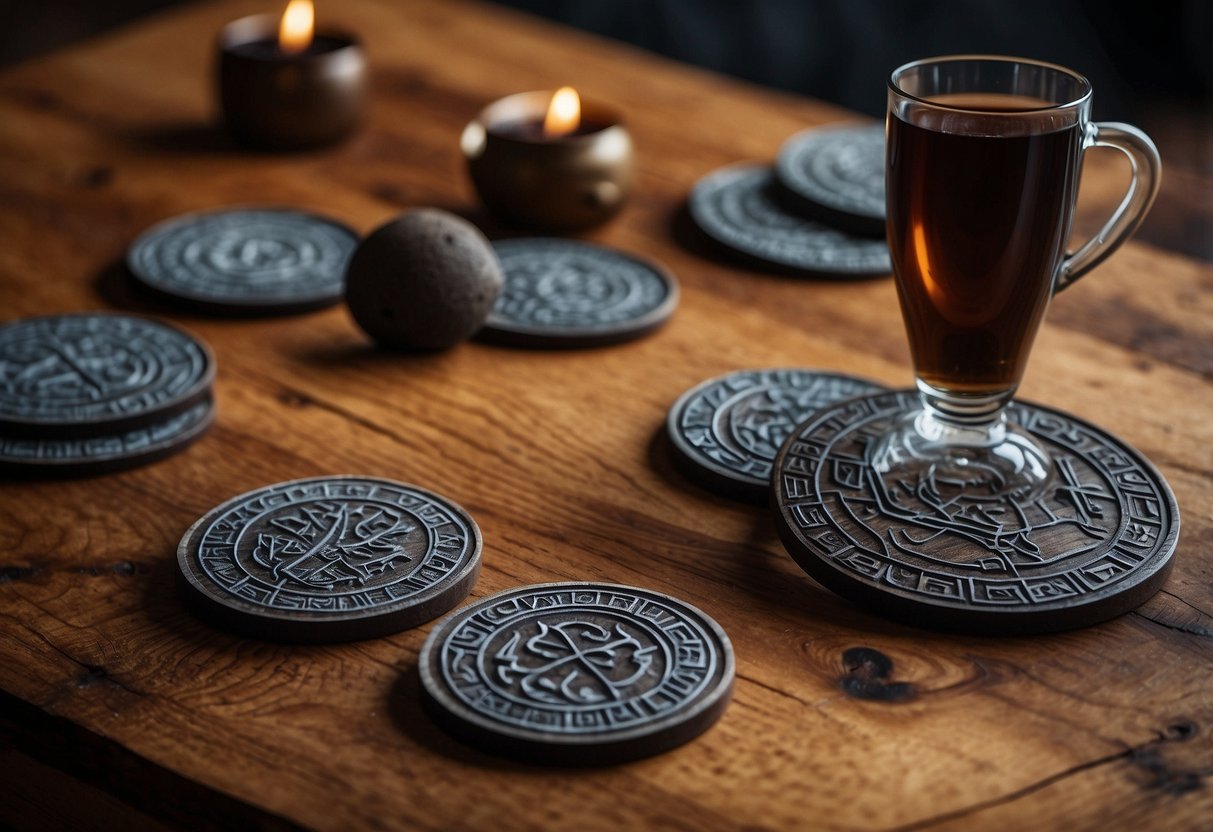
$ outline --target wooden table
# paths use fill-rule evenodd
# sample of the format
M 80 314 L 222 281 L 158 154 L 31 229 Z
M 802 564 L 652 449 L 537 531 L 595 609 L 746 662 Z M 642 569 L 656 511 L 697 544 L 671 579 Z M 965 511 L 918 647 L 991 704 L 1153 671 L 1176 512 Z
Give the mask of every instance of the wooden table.
M 111 307 L 165 315 L 204 337 L 218 353 L 218 426 L 181 456 L 128 473 L 78 481 L 0 485 L 0 671 L 3 736 L 0 820 L 24 826 L 586 829 L 1207 828 L 1213 821 L 1213 267 L 1134 242 L 1051 308 L 1022 395 L 1093 420 L 1142 450 L 1170 479 L 1184 516 L 1181 542 L 1167 587 L 1135 613 L 1087 630 L 1030 638 L 954 637 L 892 624 L 818 587 L 783 553 L 766 510 L 712 496 L 675 472 L 660 438 L 668 405 L 694 382 L 738 367 L 799 366 L 833 368 L 904 386 L 911 376 L 892 282 L 816 282 L 771 276 L 713 255 L 684 233 L 683 200 L 696 178 L 729 161 L 770 158 L 786 135 L 848 114 L 816 102 L 760 90 L 491 7 L 436 0 L 330 3 L 333 18 L 366 36 L 374 68 L 372 117 L 359 137 L 332 151 L 287 156 L 242 154 L 211 129 L 210 41 L 221 23 L 265 5 L 235 0 L 179 10 L 0 74 L 0 317 Z M 403 479 L 451 496 L 476 516 L 485 537 L 484 567 L 473 597 L 533 582 L 586 579 L 636 584 L 677 595 L 711 613 L 731 635 L 738 659 L 735 698 L 720 723 L 690 745 L 653 759 L 601 770 L 563 771 L 518 765 L 462 747 L 432 725 L 419 708 L 416 656 L 430 626 L 348 646 L 298 647 L 243 640 L 205 626 L 183 611 L 173 587 L 175 545 L 192 520 L 227 497 L 276 480 L 349 472 Z M 682 305 L 666 329 L 632 344 L 587 351 L 527 352 L 470 343 L 436 356 L 377 353 L 340 308 L 304 317 L 246 321 L 190 316 L 148 304 L 129 289 L 119 264 L 129 241 L 152 222 L 190 210 L 241 203 L 278 203 L 321 210 L 366 231 L 411 205 L 435 205 L 478 216 L 457 149 L 459 129 L 489 99 L 562 82 L 625 110 L 640 152 L 637 192 L 618 220 L 586 237 L 664 261 L 682 281 Z M 911 695 L 880 702 L 847 694 L 844 652 L 859 646 L 882 652 Z M 1085 176 L 1088 221 L 1116 198 L 1123 176 L 1099 162 Z

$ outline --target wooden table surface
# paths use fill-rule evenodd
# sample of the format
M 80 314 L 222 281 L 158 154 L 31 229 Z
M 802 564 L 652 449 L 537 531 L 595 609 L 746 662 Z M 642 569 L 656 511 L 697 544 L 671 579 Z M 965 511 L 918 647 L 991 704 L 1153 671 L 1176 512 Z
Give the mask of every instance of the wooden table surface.
M 365 35 L 373 68 L 373 107 L 367 128 L 343 147 L 295 156 L 240 153 L 211 128 L 210 43 L 221 23 L 266 5 L 236 0 L 178 10 L 0 74 L 0 318 L 107 307 L 163 315 L 205 338 L 218 354 L 218 424 L 181 456 L 122 474 L 75 481 L 0 484 L 1 821 L 20 827 L 417 828 L 752 829 L 1211 828 L 1213 820 L 1213 267 L 1135 241 L 1052 305 L 1021 394 L 1096 422 L 1142 450 L 1172 483 L 1183 515 L 1183 533 L 1166 588 L 1137 611 L 1091 629 L 1027 638 L 954 637 L 893 624 L 818 587 L 783 553 L 766 510 L 716 497 L 676 473 L 660 435 L 668 406 L 689 385 L 738 367 L 827 367 L 906 387 L 912 378 L 892 281 L 820 282 L 773 276 L 717 255 L 686 231 L 683 202 L 695 179 L 726 162 L 769 158 L 791 132 L 848 116 L 831 106 L 744 85 L 498 9 L 442 0 L 349 0 L 328 17 Z M 526 583 L 585 579 L 639 585 L 682 597 L 713 615 L 732 637 L 738 664 L 734 699 L 721 721 L 699 739 L 666 755 L 612 768 L 566 771 L 515 764 L 454 743 L 420 711 L 415 659 L 431 625 L 365 643 L 305 648 L 244 640 L 210 628 L 185 613 L 174 592 L 174 547 L 192 520 L 228 497 L 277 480 L 354 472 L 411 481 L 456 499 L 478 519 L 486 544 L 476 598 Z M 130 290 L 120 264 L 128 243 L 152 222 L 194 209 L 259 202 L 319 209 L 366 231 L 412 205 L 443 206 L 480 220 L 456 145 L 461 126 L 486 102 L 507 93 L 568 83 L 625 110 L 640 154 L 637 189 L 620 218 L 585 237 L 661 260 L 682 282 L 681 306 L 666 328 L 638 342 L 596 350 L 533 352 L 469 343 L 436 356 L 374 351 L 343 309 L 270 320 L 210 319 L 150 304 Z M 848 693 L 845 652 L 860 646 L 888 656 L 900 696 L 866 699 Z M 1123 183 L 1121 169 L 1096 158 L 1084 177 L 1084 223 L 1109 208 Z

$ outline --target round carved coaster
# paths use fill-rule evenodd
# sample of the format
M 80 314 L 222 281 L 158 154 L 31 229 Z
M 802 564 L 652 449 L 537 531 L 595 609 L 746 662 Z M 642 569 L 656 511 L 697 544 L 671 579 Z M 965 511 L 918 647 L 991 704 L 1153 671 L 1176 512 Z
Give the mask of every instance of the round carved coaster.
M 240 495 L 207 513 L 186 532 L 177 550 L 178 582 L 188 608 L 217 625 L 251 637 L 303 642 L 336 642 L 377 637 L 421 624 L 447 611 L 466 596 L 478 575 L 482 544 L 480 531 L 470 516 L 456 504 L 423 489 L 386 479 L 350 476 L 332 476 L 279 483 Z
M 308 213 L 284 209 L 240 209 L 185 215 L 155 225 L 140 236 L 128 250 L 127 263 L 132 274 L 149 289 L 177 300 L 188 301 L 192 307 L 221 313 L 274 314 L 303 312 L 334 305 L 343 298 L 345 269 L 359 238 L 345 225 Z
M 881 385 L 847 375 L 803 369 L 740 370 L 707 380 L 685 392 L 669 411 L 666 430 L 676 452 L 675 458 L 684 468 L 688 476 L 725 493 L 764 502 L 769 494 L 772 465 L 783 441 L 792 429 L 823 407 L 854 396 L 884 389 Z
M 678 285 L 664 268 L 652 262 L 608 248 L 577 241 L 543 238 L 501 240 L 493 243 L 504 272 L 504 288 L 479 337 L 490 341 L 528 347 L 590 347 L 630 340 L 658 328 L 669 318 L 678 302 Z
M 805 130 L 789 138 L 780 149 L 775 165 L 776 175 L 783 186 L 811 216 L 854 233 L 881 237 L 885 235 L 886 198 L 885 189 L 885 130 L 883 124 L 865 125 L 848 124 Z
M 709 236 L 729 248 L 766 263 L 809 273 L 859 277 L 891 273 L 891 262 L 885 241 L 857 237 L 790 212 L 779 203 L 775 190 L 777 183 L 769 167 L 763 165 L 740 164 L 726 167 L 706 175 L 694 186 L 689 199 L 689 211 L 696 224 Z
M 7 436 L 70 437 L 113 434 L 164 420 L 188 409 L 209 395 L 215 369 L 212 354 L 203 343 L 173 326 L 149 319 L 112 313 L 86 313 L 24 319 L 0 327 L 0 432 Z
M 31 476 L 37 477 L 56 476 L 69 477 L 86 476 L 123 470 L 156 461 L 182 450 L 206 432 L 213 422 L 214 410 L 212 399 L 208 397 L 185 411 L 166 420 L 118 434 L 77 439 L 61 438 L 14 438 L 0 437 L 0 473 L 14 477 Z
M 965 482 L 932 477 L 929 470 L 916 477 L 877 474 L 866 462 L 866 450 L 902 415 L 919 406 L 916 390 L 871 394 L 827 408 L 796 429 L 781 448 L 771 483 L 776 524 L 785 547 L 800 566 L 823 585 L 876 611 L 918 625 L 977 632 L 1024 634 L 1090 625 L 1131 610 L 1155 593 L 1165 580 L 1178 539 L 1180 518 L 1173 493 L 1158 471 L 1136 451 L 1103 430 L 1067 414 L 1025 402 L 1013 402 L 1008 416 L 1047 447 L 1055 467 L 1048 488 L 1034 500 L 991 496 L 991 483 L 979 469 Z
M 432 715 L 453 735 L 491 751 L 543 762 L 570 765 L 597 765 L 657 754 L 695 738 L 719 718 L 731 695 L 735 665 L 731 645 L 722 628 L 697 608 L 658 592 L 618 585 L 589 583 L 555 583 L 516 588 L 485 598 L 450 615 L 436 626 L 421 650 L 419 666 L 425 702 Z

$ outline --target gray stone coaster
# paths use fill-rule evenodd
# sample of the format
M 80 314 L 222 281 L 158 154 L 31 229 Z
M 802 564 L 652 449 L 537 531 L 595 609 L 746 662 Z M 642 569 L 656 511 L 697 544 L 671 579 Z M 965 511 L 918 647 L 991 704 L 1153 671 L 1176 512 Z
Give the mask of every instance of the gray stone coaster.
M 1134 449 L 1102 430 L 1065 413 L 1022 402 L 1013 402 L 1008 417 L 1045 445 L 1055 463 L 1050 486 L 1036 499 L 994 496 L 981 470 L 964 482 L 934 478 L 929 470 L 919 475 L 877 474 L 867 462 L 868 449 L 905 413 L 918 406 L 918 392 L 907 390 L 866 395 L 821 411 L 787 438 L 775 463 L 772 487 L 776 524 L 785 547 L 800 566 L 823 585 L 880 613 L 918 625 L 973 632 L 1024 634 L 1091 625 L 1133 609 L 1154 594 L 1165 581 L 1179 536 L 1179 513 L 1173 493 L 1158 471 Z
M 775 177 L 766 165 L 740 164 L 719 169 L 702 178 L 693 188 L 688 203 L 691 216 L 702 231 L 724 246 L 768 264 L 801 272 L 842 277 L 856 277 L 891 274 L 891 262 L 885 241 L 854 236 L 791 212 L 778 200 Z
M 503 291 L 478 337 L 491 341 L 529 347 L 561 348 L 598 346 L 637 338 L 659 327 L 669 318 L 678 302 L 678 284 L 666 270 L 655 263 L 605 247 L 563 239 L 527 238 L 499 241 L 493 244 L 501 261 L 505 279 Z
M 0 327 L 0 435 L 73 438 L 97 435 L 113 436 L 127 430 L 163 421 L 208 397 L 215 370 L 212 354 L 202 342 L 174 327 L 158 321 L 123 314 L 86 313 L 24 319 Z
M 144 232 L 132 245 L 127 256 L 128 267 L 137 280 L 151 290 L 208 311 L 241 314 L 276 314 L 302 312 L 334 305 L 343 298 L 345 269 L 358 240 L 353 230 L 331 220 L 297 210 L 277 209 L 239 209 L 186 215 L 165 221 Z
M 676 452 L 676 459 L 690 477 L 705 485 L 731 495 L 764 502 L 769 494 L 772 465 L 785 438 L 795 427 L 823 407 L 854 396 L 884 389 L 881 385 L 848 375 L 805 369 L 740 370 L 707 380 L 685 392 L 670 409 L 667 421 L 667 433 Z
M 730 641 L 718 624 L 695 607 L 657 592 L 619 585 L 587 583 L 555 583 L 516 588 L 485 598 L 450 615 L 435 627 L 418 658 L 424 701 L 432 715 L 453 735 L 493 752 L 541 762 L 569 765 L 598 765 L 657 754 L 695 738 L 719 718 L 731 695 L 735 665 Z
M 0 438 L 0 473 L 14 478 L 37 477 L 82 477 L 128 469 L 159 460 L 182 450 L 204 434 L 213 422 L 214 410 L 212 399 L 208 398 L 187 410 L 164 421 L 111 436 L 100 436 L 80 439 Z
M 775 170 L 779 182 L 799 200 L 799 204 L 809 215 L 845 230 L 870 236 L 884 237 L 886 210 L 885 181 L 885 130 L 882 124 L 846 124 L 810 129 L 796 134 L 783 144 L 776 159 Z
M 334 476 L 284 482 L 242 494 L 207 513 L 185 533 L 177 552 L 178 583 L 187 607 L 216 625 L 252 637 L 297 642 L 337 642 L 377 637 L 428 622 L 457 604 L 471 590 L 479 570 L 482 542 L 478 526 L 461 507 L 431 492 L 391 480 L 351 476 Z

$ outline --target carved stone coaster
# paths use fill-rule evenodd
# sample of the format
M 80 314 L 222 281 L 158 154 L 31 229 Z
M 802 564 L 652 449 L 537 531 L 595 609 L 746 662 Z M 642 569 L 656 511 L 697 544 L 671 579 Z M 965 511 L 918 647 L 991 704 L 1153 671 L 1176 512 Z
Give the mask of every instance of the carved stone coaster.
M 1022 634 L 1091 625 L 1135 608 L 1162 587 L 1179 537 L 1179 515 L 1174 495 L 1158 471 L 1135 450 L 1104 431 L 1067 414 L 1025 402 L 1013 402 L 1008 417 L 1036 437 L 1050 452 L 1055 468 L 1046 490 L 1032 501 L 993 496 L 980 471 L 964 482 L 936 479 L 928 471 L 913 480 L 892 474 L 878 475 L 866 462 L 867 449 L 903 414 L 919 405 L 916 391 L 894 391 L 853 399 L 822 411 L 792 432 L 777 457 L 772 485 L 776 524 L 785 547 L 802 568 L 825 586 L 878 612 L 917 625 L 975 632 Z
M 215 368 L 212 354 L 202 342 L 174 327 L 154 320 L 121 314 L 88 313 L 32 318 L 0 326 L 0 433 L 12 437 L 22 436 L 78 438 L 93 435 L 111 436 L 167 419 L 192 407 L 209 395 Z
M 820 408 L 857 395 L 884 389 L 881 385 L 847 375 L 804 369 L 739 370 L 708 380 L 685 392 L 670 409 L 667 421 L 667 433 L 676 452 L 675 458 L 692 478 L 723 493 L 765 502 L 769 494 L 772 465 L 783 441 L 792 430 Z
M 699 180 L 689 198 L 689 211 L 696 224 L 709 236 L 726 247 L 768 264 L 808 273 L 846 277 L 856 277 L 891 274 L 891 262 L 885 241 L 853 236 L 790 211 L 778 199 L 778 184 L 770 168 L 764 165 L 740 164 L 718 169 Z
M 780 183 L 794 196 L 809 215 L 853 233 L 881 237 L 885 235 L 886 198 L 885 189 L 885 130 L 883 124 L 845 124 L 805 130 L 789 138 L 782 146 L 776 159 L 775 170 Z
M 16 477 L 65 477 L 88 476 L 128 469 L 164 458 L 181 450 L 203 435 L 213 422 L 214 410 L 212 400 L 207 398 L 183 412 L 162 421 L 114 435 L 72 439 L 68 438 L 0 437 L 0 474 Z
M 553 583 L 513 589 L 485 598 L 452 614 L 437 625 L 424 645 L 418 662 L 426 706 L 450 733 L 492 752 L 564 765 L 598 765 L 657 754 L 686 742 L 705 731 L 722 713 L 733 690 L 734 662 L 730 641 L 718 624 L 693 606 L 657 592 L 619 585 L 587 583 Z
M 520 346 L 558 348 L 598 346 L 637 338 L 664 324 L 678 303 L 678 285 L 670 273 L 653 262 L 604 247 L 577 241 L 546 238 L 524 238 L 494 242 L 504 273 L 504 288 L 478 338 Z
M 342 300 L 346 266 L 358 240 L 352 229 L 328 219 L 292 209 L 239 209 L 187 215 L 162 222 L 143 233 L 128 250 L 127 267 L 140 282 L 153 291 L 188 303 L 194 308 L 223 313 L 274 314 L 302 312 L 330 306 Z
M 399 631 L 433 619 L 461 601 L 473 586 L 479 569 L 482 544 L 479 527 L 461 507 L 429 491 L 390 480 L 366 477 L 334 476 L 284 482 L 245 493 L 208 512 L 185 533 L 177 552 L 179 585 L 188 608 L 217 625 L 251 637 L 300 642 L 332 642 L 371 638 Z

